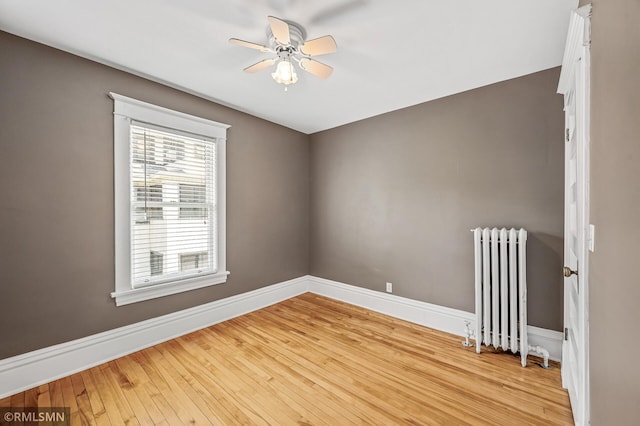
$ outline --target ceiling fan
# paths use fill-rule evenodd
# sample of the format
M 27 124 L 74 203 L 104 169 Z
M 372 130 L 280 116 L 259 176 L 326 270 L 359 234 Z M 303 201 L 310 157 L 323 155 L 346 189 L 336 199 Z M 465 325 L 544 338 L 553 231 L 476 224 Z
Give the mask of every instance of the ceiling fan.
M 268 40 L 268 45 L 264 45 L 234 38 L 230 38 L 229 43 L 258 50 L 267 53 L 272 53 L 276 56 L 258 62 L 244 69 L 245 72 L 254 73 L 275 65 L 275 70 L 271 75 L 275 81 L 286 86 L 296 83 L 298 79 L 293 62 L 297 63 L 301 69 L 323 79 L 329 78 L 333 71 L 332 67 L 315 60 L 310 57 L 336 52 L 337 48 L 336 42 L 330 34 L 311 40 L 306 41 L 306 33 L 303 27 L 293 22 L 283 20 L 272 16 L 268 16 L 269 27 L 267 32 Z

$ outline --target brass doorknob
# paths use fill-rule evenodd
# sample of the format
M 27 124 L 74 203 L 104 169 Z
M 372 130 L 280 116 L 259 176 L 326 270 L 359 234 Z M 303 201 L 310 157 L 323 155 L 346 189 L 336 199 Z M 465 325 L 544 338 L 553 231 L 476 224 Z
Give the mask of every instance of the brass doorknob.
M 564 266 L 563 269 L 563 276 L 568 278 L 570 276 L 575 274 L 576 276 L 578 275 L 578 271 L 577 270 L 573 270 L 566 266 Z

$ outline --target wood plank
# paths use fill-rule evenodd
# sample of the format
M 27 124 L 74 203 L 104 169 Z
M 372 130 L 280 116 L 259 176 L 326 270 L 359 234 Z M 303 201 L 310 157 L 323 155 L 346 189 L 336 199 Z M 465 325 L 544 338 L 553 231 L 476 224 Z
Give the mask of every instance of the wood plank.
M 153 425 L 154 423 L 148 413 L 147 409 L 142 403 L 133 389 L 135 384 L 128 379 L 127 375 L 121 372 L 118 366 L 114 361 L 110 361 L 107 368 L 101 369 L 106 382 L 115 398 L 120 403 L 119 407 L 123 407 L 127 411 L 130 418 L 135 418 L 136 421 L 142 425 Z M 119 408 L 119 411 L 122 416 L 123 408 Z M 126 419 L 124 423 L 128 423 Z
M 37 403 L 34 405 L 29 405 L 32 407 L 38 406 L 41 407 L 51 407 L 51 402 L 49 390 L 49 384 L 44 384 L 38 387 Z
M 64 400 L 62 392 L 62 380 L 57 380 L 50 383 L 49 384 L 50 407 L 64 407 Z
M 462 346 L 459 337 L 436 331 L 337 301 L 308 293 L 260 310 L 169 341 L 105 364 L 0 400 L 0 406 L 69 406 L 73 424 L 94 425 L 145 424 L 154 425 L 192 424 L 510 424 L 557 425 L 573 424 L 568 395 L 561 387 L 560 368 L 556 362 L 552 370 L 540 369 L 531 362 L 527 368 L 522 368 L 518 357 L 486 349 L 480 354 Z
M 147 361 L 142 366 L 154 382 L 158 382 L 158 388 L 167 400 L 171 402 L 174 409 L 181 423 L 186 424 L 209 424 L 211 423 L 191 397 L 196 397 L 189 385 L 180 375 L 176 373 L 163 357 L 161 353 L 157 349 L 160 345 L 139 352 L 140 356 Z
M 220 405 L 218 400 L 199 382 L 198 377 L 194 376 L 174 355 L 173 351 L 177 351 L 175 355 L 180 355 L 183 350 L 175 341 L 170 341 L 156 347 L 158 354 L 152 355 L 160 359 L 159 366 L 163 371 L 168 372 L 173 380 L 180 385 L 185 394 L 193 403 L 204 416 L 204 418 L 201 422 L 209 421 L 213 424 L 221 424 L 226 423 L 226 409 Z
M 202 349 L 197 345 L 188 344 L 191 351 L 189 357 L 182 357 L 180 360 L 193 377 L 201 384 L 205 384 L 212 392 L 216 399 L 211 403 L 219 414 L 225 418 L 227 422 L 247 424 L 266 423 L 256 411 L 253 406 L 251 396 L 254 392 L 250 390 L 247 395 L 242 396 L 242 391 L 235 380 L 231 377 L 226 376 L 227 373 L 209 353 L 201 353 Z M 222 386 L 217 383 L 221 382 Z
M 0 408 L 6 408 L 11 406 L 11 397 L 5 397 L 7 398 L 0 399 Z M 16 394 L 18 395 L 22 395 L 23 397 L 23 394 Z
M 328 359 L 314 359 L 313 351 L 305 351 L 303 356 L 290 351 L 285 355 L 280 354 L 278 346 L 283 346 L 278 343 L 271 346 L 261 345 L 258 350 L 280 363 L 280 375 L 294 383 L 298 393 L 310 393 L 316 401 L 324 401 L 323 408 L 323 413 L 326 417 L 335 419 L 340 418 L 356 423 L 364 421 L 368 423 L 373 422 L 396 423 L 400 420 L 360 395 L 358 391 L 354 392 L 353 386 L 343 386 L 341 378 L 326 370 Z M 239 322 L 235 327 L 238 334 L 247 334 L 251 332 L 244 323 Z M 285 347 L 293 348 L 292 343 L 288 342 Z
M 84 370 L 79 374 L 84 387 L 87 398 L 90 404 L 91 412 L 95 421 L 98 426 L 106 425 L 111 425 L 107 412 L 102 400 L 102 397 L 99 390 L 96 386 L 94 382 L 93 376 L 89 370 Z M 75 376 L 71 378 L 74 385 L 74 389 L 77 393 L 79 391 L 76 387 L 77 382 L 73 380 Z M 78 405 L 81 406 L 80 400 Z
M 164 420 L 171 424 L 180 424 L 181 422 L 170 402 L 164 397 L 156 384 L 156 381 L 152 381 L 151 377 L 147 374 L 142 366 L 144 359 L 139 353 L 135 353 L 123 358 L 122 360 L 126 359 L 131 361 L 130 365 L 125 371 L 129 371 L 141 380 L 142 386 L 142 392 L 146 395 L 141 398 L 143 400 L 149 398 L 152 402 L 156 406 Z
M 284 403 L 280 395 L 273 394 L 271 390 L 258 375 L 247 372 L 243 366 L 234 359 L 238 353 L 229 351 L 221 345 L 219 350 L 208 353 L 208 357 L 214 357 L 216 365 L 219 367 L 217 376 L 224 375 L 237 385 L 229 396 L 235 399 L 243 408 L 242 412 L 251 411 L 246 417 L 260 417 L 266 422 L 271 424 L 294 423 L 305 423 L 307 419 L 303 413 L 299 413 L 292 409 L 291 405 Z M 180 352 L 184 355 L 197 353 L 202 350 L 196 345 L 182 339 L 177 339 L 187 346 L 191 350 Z M 190 363 L 193 367 L 196 363 Z M 187 361 L 182 358 L 183 362 Z
M 148 422 L 155 424 L 162 423 L 165 419 L 165 414 L 159 409 L 151 395 L 146 391 L 145 386 L 149 381 L 148 377 L 144 373 L 141 367 L 136 364 L 131 357 L 123 357 L 113 362 L 112 367 L 114 374 L 118 375 L 119 382 L 124 384 L 124 392 L 131 401 L 130 405 L 135 413 L 137 418 L 144 424 L 147 420 L 143 421 L 137 413 L 144 409 L 149 417 Z M 175 412 L 170 415 L 174 416 Z
M 81 424 L 87 424 L 87 422 L 83 423 L 81 419 L 75 394 L 73 390 L 72 382 L 70 375 L 59 380 L 60 384 L 60 390 L 62 398 L 62 401 L 58 407 L 68 407 L 70 416 L 70 424 L 78 425 Z
M 112 425 L 125 424 L 139 424 L 130 409 L 127 403 L 122 401 L 117 394 L 114 393 L 108 383 L 108 379 L 104 376 L 109 373 L 104 371 L 109 369 L 109 363 L 88 369 L 88 374 L 93 377 L 93 381 L 99 393 L 109 420 Z
M 69 399 L 75 400 L 77 405 L 78 413 L 77 417 L 79 418 L 82 425 L 96 425 L 97 423 L 93 413 L 90 400 L 89 395 L 85 387 L 84 382 L 80 373 L 78 373 L 69 377 L 72 388 L 70 389 L 73 393 L 74 397 Z M 63 394 L 65 397 L 65 403 L 68 394 L 63 387 Z M 72 402 L 69 402 L 69 406 L 72 407 Z
M 350 367 L 330 356 L 338 354 L 336 346 L 326 351 L 320 344 L 312 348 L 308 347 L 307 352 L 314 355 L 296 359 L 299 365 L 315 370 L 319 374 L 324 375 L 326 389 L 333 393 L 340 391 L 345 392 L 338 382 L 332 381 L 333 377 L 350 377 L 351 389 L 347 391 L 349 401 L 353 404 L 356 399 L 367 408 L 358 412 L 362 416 L 371 411 L 380 410 L 375 417 L 386 416 L 393 416 L 386 421 L 403 422 L 408 413 L 423 423 L 427 423 L 432 420 L 437 422 L 445 420 L 435 406 L 415 406 L 404 403 L 413 397 L 405 392 L 405 382 L 394 388 L 389 381 L 381 380 L 380 371 L 368 369 L 361 370 L 362 359 L 350 360 Z M 389 393 L 393 393 L 397 397 L 391 399 L 387 398 Z M 304 346 L 309 343 L 301 339 L 300 346 Z M 276 335 L 280 330 L 274 329 L 269 332 Z M 317 365 L 323 365 L 323 372 L 316 368 Z M 253 329 L 245 324 L 246 329 Z M 428 411 L 428 417 L 424 417 Z M 295 336 L 291 339 L 300 338 Z M 299 368 L 294 364 L 294 368 Z
M 19 408 L 25 407 L 25 401 L 28 400 L 37 401 L 37 388 L 33 388 L 35 389 L 30 389 L 24 392 L 13 395 L 7 398 L 5 398 L 10 401 L 8 407 Z M 22 424 L 24 423 L 18 422 L 13 422 L 18 424 Z

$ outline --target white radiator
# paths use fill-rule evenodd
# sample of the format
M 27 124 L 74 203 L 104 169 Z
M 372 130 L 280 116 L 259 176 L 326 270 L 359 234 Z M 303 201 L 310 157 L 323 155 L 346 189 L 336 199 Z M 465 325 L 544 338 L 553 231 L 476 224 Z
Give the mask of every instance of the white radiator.
M 480 354 L 481 344 L 520 354 L 522 367 L 526 366 L 528 352 L 531 350 L 544 355 L 545 349 L 538 347 L 529 347 L 527 341 L 527 294 L 526 271 L 526 249 L 527 231 L 523 229 L 476 228 L 472 230 L 474 234 L 475 272 L 476 352 Z M 544 359 L 547 367 L 548 352 Z

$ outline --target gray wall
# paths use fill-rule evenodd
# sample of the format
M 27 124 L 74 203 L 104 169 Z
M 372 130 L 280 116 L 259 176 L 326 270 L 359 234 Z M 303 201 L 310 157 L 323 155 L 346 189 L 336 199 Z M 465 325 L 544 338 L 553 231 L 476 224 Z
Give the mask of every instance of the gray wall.
M 529 318 L 532 325 L 558 330 L 562 327 L 562 282 L 561 273 L 563 230 L 563 100 L 556 92 L 560 69 L 553 69 L 419 105 L 311 135 L 311 274 L 384 292 L 386 281 L 393 282 L 396 295 L 473 312 L 474 306 L 472 228 L 479 226 L 522 226 L 530 232 L 528 247 Z
M 590 365 L 592 425 L 637 425 L 640 412 L 640 373 L 635 358 L 640 351 L 637 327 L 640 322 L 640 279 L 636 269 L 640 256 L 640 78 L 640 2 L 636 0 L 594 0 L 592 20 L 591 197 L 591 222 L 596 226 L 595 251 L 590 257 Z
M 129 74 L 4 33 L 0 32 L 0 272 L 0 359 L 259 288 L 266 285 L 307 274 L 309 267 L 308 251 L 309 161 L 308 136 Z M 228 268 L 232 273 L 225 284 L 116 308 L 109 295 L 114 289 L 113 155 L 113 101 L 106 96 L 110 91 L 232 125 L 228 135 Z

